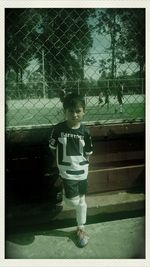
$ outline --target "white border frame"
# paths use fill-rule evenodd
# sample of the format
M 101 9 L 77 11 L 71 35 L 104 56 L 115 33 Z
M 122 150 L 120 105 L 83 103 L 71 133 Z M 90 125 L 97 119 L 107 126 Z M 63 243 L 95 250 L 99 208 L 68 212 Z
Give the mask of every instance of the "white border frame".
M 149 196 L 150 183 L 148 179 L 149 167 L 146 163 L 146 259 L 142 260 L 141 259 L 125 260 L 127 259 L 120 260 L 116 259 L 110 260 L 93 259 L 91 260 L 87 259 L 81 260 L 46 260 L 14 260 L 4 258 L 5 246 L 5 242 L 4 211 L 4 182 L 5 164 L 4 160 L 5 140 L 5 119 L 4 110 L 5 94 L 4 79 L 5 81 L 4 72 L 4 64 L 5 60 L 4 55 L 4 12 L 5 8 L 64 8 L 106 8 L 104 7 L 112 8 L 146 8 L 146 77 L 146 146 L 146 162 L 148 162 L 149 154 L 149 148 L 150 146 L 148 136 L 150 136 L 150 130 L 148 118 L 150 111 L 148 100 L 150 99 L 150 92 L 148 92 L 149 86 L 149 79 L 148 75 L 150 72 L 150 50 L 149 52 L 150 44 L 150 0 L 110 0 L 112 1 L 107 0 L 103 1 L 103 0 L 92 1 L 86 0 L 87 1 L 81 0 L 65 0 L 67 1 L 59 0 L 42 0 L 44 1 L 36 0 L 0 0 L 0 38 L 1 42 L 0 57 L 0 66 L 1 64 L 0 73 L 1 94 L 0 101 L 0 121 L 1 125 L 0 130 L 0 139 L 1 141 L 0 148 L 0 212 L 1 210 L 0 217 L 0 267 L 33 267 L 48 267 L 59 266 L 78 267 L 82 266 L 90 267 L 88 266 L 97 267 L 101 266 L 103 267 L 107 266 L 122 267 L 132 267 L 136 266 L 141 267 L 150 267 L 150 252 L 149 209 L 149 205 L 150 201 Z

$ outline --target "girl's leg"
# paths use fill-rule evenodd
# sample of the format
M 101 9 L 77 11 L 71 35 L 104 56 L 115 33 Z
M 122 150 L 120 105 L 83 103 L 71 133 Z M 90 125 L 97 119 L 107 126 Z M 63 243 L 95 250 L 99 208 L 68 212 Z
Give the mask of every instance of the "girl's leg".
M 83 196 L 80 196 L 79 205 L 78 205 L 76 213 L 77 217 L 77 223 L 79 228 L 83 227 L 82 228 L 84 227 L 82 226 L 86 223 L 87 211 L 87 205 L 85 201 L 85 195 L 81 195 Z
M 79 247 L 84 247 L 88 244 L 88 240 L 89 238 L 86 233 L 84 229 L 84 224 L 86 223 L 87 205 L 85 201 L 85 195 L 81 195 L 83 196 L 77 196 L 73 198 L 66 198 L 64 195 L 64 200 L 66 203 L 67 204 L 75 208 L 76 212 L 77 228 L 77 233 L 78 243 Z
M 83 226 L 86 222 L 87 209 L 87 205 L 85 201 L 85 195 L 81 195 L 83 196 L 77 196 L 73 198 L 66 198 L 64 195 L 64 200 L 66 203 L 68 205 L 75 208 L 76 212 L 76 218 L 78 227 L 79 226 Z

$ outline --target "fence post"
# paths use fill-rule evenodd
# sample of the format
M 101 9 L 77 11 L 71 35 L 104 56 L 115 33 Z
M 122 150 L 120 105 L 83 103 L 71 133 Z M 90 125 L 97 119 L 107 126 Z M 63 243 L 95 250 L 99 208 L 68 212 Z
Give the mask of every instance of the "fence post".
M 79 82 L 79 78 L 77 82 L 78 84 L 78 94 L 80 94 Z
M 44 53 L 44 49 L 42 49 L 42 72 L 43 76 L 42 74 L 43 78 L 43 98 L 46 98 L 45 85 L 45 68 L 44 63 L 45 65 L 44 61 L 44 57 L 45 57 Z
M 109 83 L 109 79 L 107 80 L 108 82 L 108 91 L 110 89 L 109 86 L 110 88 Z
M 142 95 L 144 93 L 143 86 L 143 77 L 142 80 Z

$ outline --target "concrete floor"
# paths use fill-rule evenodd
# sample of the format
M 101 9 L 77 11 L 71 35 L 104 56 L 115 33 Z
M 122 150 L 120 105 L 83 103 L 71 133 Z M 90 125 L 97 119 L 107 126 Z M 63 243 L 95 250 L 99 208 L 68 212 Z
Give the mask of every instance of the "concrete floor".
M 38 227 L 29 230 L 13 233 L 9 233 L 6 238 L 5 250 L 6 254 L 4 258 L 9 259 L 145 259 L 145 216 L 129 218 L 124 219 L 109 221 L 86 225 L 86 229 L 90 239 L 88 245 L 84 248 L 78 248 L 75 236 L 75 227 L 69 227 L 52 230 L 48 229 L 48 227 Z

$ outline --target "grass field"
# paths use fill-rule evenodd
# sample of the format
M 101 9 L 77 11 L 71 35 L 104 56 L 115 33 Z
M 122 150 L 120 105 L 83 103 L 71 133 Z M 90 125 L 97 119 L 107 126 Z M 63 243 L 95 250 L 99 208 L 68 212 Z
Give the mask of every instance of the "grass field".
M 6 123 L 7 127 L 12 126 L 12 127 L 17 126 L 21 127 L 22 126 L 47 125 L 56 123 L 63 120 L 64 116 L 62 108 L 62 104 L 57 97 L 54 99 L 44 99 L 16 100 L 12 100 L 8 101 L 8 111 L 6 115 Z M 119 106 L 116 100 L 113 97 L 110 102 L 109 108 L 108 110 L 106 106 L 102 107 L 98 104 L 98 97 L 89 97 L 86 99 L 87 101 L 86 113 L 84 118 L 84 122 L 88 124 L 95 123 L 112 123 L 144 120 L 145 116 L 145 110 L 144 97 L 140 95 L 141 96 L 132 96 L 124 98 L 123 111 L 121 114 L 118 110 Z

